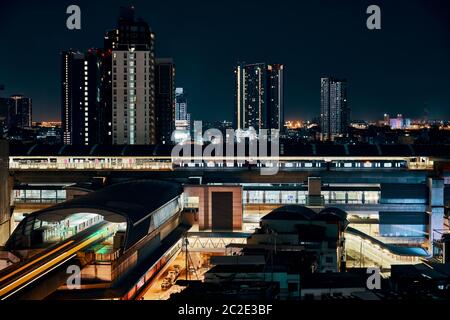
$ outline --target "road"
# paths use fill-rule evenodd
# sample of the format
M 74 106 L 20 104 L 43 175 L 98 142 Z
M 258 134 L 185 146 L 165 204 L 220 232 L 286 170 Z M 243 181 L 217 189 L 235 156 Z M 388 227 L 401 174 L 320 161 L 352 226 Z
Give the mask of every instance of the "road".
M 167 275 L 169 270 L 173 270 L 174 265 L 180 265 L 180 273 L 177 280 L 186 279 L 186 265 L 185 256 L 184 252 L 180 252 L 175 259 L 168 263 L 158 274 L 150 285 L 147 290 L 141 297 L 145 300 L 165 300 L 169 299 L 172 293 L 176 293 L 181 291 L 185 288 L 174 284 L 169 288 L 165 290 L 161 288 L 161 284 L 163 280 Z M 204 274 L 209 268 L 200 267 L 200 253 L 190 253 L 191 259 L 198 269 L 196 267 L 196 274 L 191 272 L 189 275 L 189 279 L 194 280 L 203 280 Z

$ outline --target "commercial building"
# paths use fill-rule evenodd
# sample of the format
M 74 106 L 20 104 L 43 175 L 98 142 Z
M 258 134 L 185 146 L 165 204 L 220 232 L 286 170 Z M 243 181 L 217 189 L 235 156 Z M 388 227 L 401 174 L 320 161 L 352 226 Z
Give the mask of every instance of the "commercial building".
M 339 208 L 347 213 L 350 225 L 347 231 L 349 240 L 347 249 L 358 259 L 361 250 L 360 243 L 365 239 L 377 246 L 363 246 L 362 252 L 370 252 L 372 260 L 383 265 L 401 261 L 411 263 L 422 257 L 433 254 L 438 257 L 442 252 L 441 235 L 446 232 L 446 212 L 449 206 L 450 184 L 448 164 L 449 145 L 380 145 L 298 144 L 294 145 L 283 145 L 277 162 L 278 174 L 269 176 L 260 175 L 260 170 L 268 164 L 262 158 L 253 158 L 251 163 L 246 163 L 235 157 L 225 155 L 196 162 L 189 158 L 171 157 L 171 147 L 166 145 L 146 146 L 48 146 L 40 145 L 28 146 L 12 145 L 9 166 L 17 181 L 40 183 L 43 191 L 46 183 L 57 180 L 67 183 L 98 176 L 103 172 L 105 176 L 120 178 L 139 177 L 158 177 L 162 179 L 175 179 L 189 184 L 192 177 L 200 177 L 204 185 L 185 186 L 186 200 L 190 207 L 198 212 L 198 223 L 200 231 L 211 230 L 227 226 L 231 231 L 253 232 L 264 215 L 280 206 L 292 204 L 301 205 L 320 210 L 330 207 Z M 212 210 L 214 192 L 232 193 L 224 196 L 233 201 L 216 206 L 220 209 Z M 26 201 L 40 201 L 42 196 L 35 190 L 25 193 Z M 219 218 L 215 217 L 214 211 L 223 212 Z M 220 194 L 217 203 L 222 203 Z
M 348 106 L 347 95 L 347 81 L 329 77 L 321 78 L 321 139 L 331 141 L 338 137 L 344 136 L 347 132 L 350 121 L 350 110 Z
M 197 299 L 203 295 L 213 300 L 221 300 L 229 298 L 250 299 L 275 299 L 279 300 L 294 299 L 321 299 L 328 295 L 349 298 L 355 298 L 354 294 L 366 293 L 365 276 L 338 272 L 345 269 L 344 232 L 348 224 L 345 212 L 336 208 L 328 208 L 318 213 L 306 207 L 297 205 L 286 205 L 272 211 L 261 219 L 259 228 L 247 238 L 246 243 L 233 243 L 226 245 L 227 256 L 211 257 L 212 268 L 206 272 L 203 284 L 188 283 L 186 291 L 174 296 L 175 299 L 185 297 Z
M 236 106 L 235 117 L 236 129 L 240 129 L 245 130 L 251 127 L 256 130 L 265 129 L 277 129 L 281 131 L 284 127 L 284 66 L 280 64 L 276 64 L 257 63 L 255 64 L 238 64 L 235 69 L 235 96 Z
M 389 124 L 392 130 L 393 129 L 406 129 L 410 128 L 411 124 L 411 119 L 407 118 L 404 118 L 402 114 L 398 114 L 396 118 L 390 118 L 389 120 Z

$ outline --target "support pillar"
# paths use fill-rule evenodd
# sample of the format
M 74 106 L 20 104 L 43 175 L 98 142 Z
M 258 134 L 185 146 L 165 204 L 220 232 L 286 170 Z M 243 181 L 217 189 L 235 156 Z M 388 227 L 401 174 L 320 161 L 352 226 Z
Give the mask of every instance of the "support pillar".
M 428 227 L 429 237 L 428 249 L 431 254 L 436 254 L 435 247 L 435 241 L 441 241 L 442 235 L 445 227 L 444 224 L 444 180 L 439 178 L 428 178 L 427 182 L 429 191 L 429 203 L 427 211 L 429 215 L 429 223 Z
M 11 218 L 10 203 L 11 190 L 12 190 L 11 180 L 9 177 L 9 146 L 7 140 L 0 140 L 0 246 L 4 245 L 9 237 L 10 233 L 11 224 L 10 220 Z

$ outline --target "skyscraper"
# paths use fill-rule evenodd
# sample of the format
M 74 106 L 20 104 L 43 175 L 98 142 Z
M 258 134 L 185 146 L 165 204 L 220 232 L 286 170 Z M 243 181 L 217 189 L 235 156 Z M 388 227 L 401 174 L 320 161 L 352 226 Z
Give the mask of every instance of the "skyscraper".
M 156 59 L 155 82 L 155 103 L 156 125 L 156 130 L 157 142 L 163 144 L 167 144 L 171 143 L 171 139 L 172 133 L 175 127 L 175 66 L 172 59 L 168 58 L 163 58 L 159 59 Z
M 183 88 L 176 88 L 175 93 L 175 98 L 176 102 L 175 107 L 175 120 L 187 120 L 187 98 Z
M 235 93 L 236 105 L 235 120 L 237 129 L 247 129 L 251 127 L 257 130 L 264 129 L 275 129 L 282 130 L 284 122 L 284 82 L 283 65 L 278 64 L 270 65 L 263 63 L 257 63 L 255 64 L 239 64 L 235 70 Z
M 0 121 L 4 127 L 11 129 L 12 128 L 28 128 L 32 126 L 32 99 L 17 94 L 11 96 L 8 98 L 0 98 Z
M 175 97 L 175 126 L 177 130 L 185 130 L 189 132 L 191 129 L 191 115 L 188 111 L 188 107 L 187 96 L 183 88 L 176 88 Z
M 174 134 L 172 138 L 174 143 L 178 143 L 184 141 L 189 140 L 191 135 L 191 115 L 188 111 L 187 95 L 183 88 L 179 87 L 175 91 L 175 130 Z
M 284 126 L 284 66 L 280 64 L 273 64 L 267 66 L 267 102 L 268 106 L 267 121 L 267 129 L 277 129 L 283 132 Z
M 32 99 L 25 97 L 22 95 L 13 95 L 9 97 L 10 101 L 8 120 L 8 126 L 11 128 L 15 127 L 16 128 L 24 128 L 31 127 L 32 123 Z
M 118 29 L 107 32 L 105 40 L 112 49 L 112 144 L 156 144 L 155 83 L 154 34 L 150 29 L 147 23 L 141 20 L 135 20 L 133 7 L 122 8 L 118 23 Z
M 350 120 L 350 109 L 348 108 L 347 97 L 347 80 L 340 80 L 330 77 L 321 78 L 321 136 L 322 140 L 332 141 L 337 137 L 342 137 L 347 133 Z
M 75 145 L 93 145 L 101 142 L 100 136 L 105 133 L 100 126 L 99 110 L 101 100 L 99 90 L 101 78 L 101 54 L 99 50 L 90 49 L 87 53 L 83 53 L 71 50 L 62 52 L 62 84 L 61 88 L 62 92 L 62 106 L 61 115 L 63 134 L 63 140 L 64 144 Z

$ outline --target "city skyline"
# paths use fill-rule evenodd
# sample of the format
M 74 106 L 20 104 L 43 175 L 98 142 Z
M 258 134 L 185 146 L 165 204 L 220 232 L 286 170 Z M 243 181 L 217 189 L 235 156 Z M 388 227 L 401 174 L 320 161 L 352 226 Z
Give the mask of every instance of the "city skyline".
M 169 4 L 153 3 L 149 5 L 141 1 L 134 1 L 137 16 L 147 21 L 156 34 L 155 46 L 157 57 L 171 56 L 177 66 L 176 87 L 185 87 L 190 96 L 190 109 L 194 119 L 232 119 L 234 112 L 233 68 L 238 61 L 283 63 L 286 67 L 285 119 L 310 119 L 320 115 L 320 78 L 329 75 L 347 79 L 350 83 L 349 98 L 353 119 L 375 119 L 386 113 L 394 114 L 402 113 L 414 118 L 420 117 L 427 108 L 430 118 L 450 119 L 450 97 L 448 92 L 450 64 L 446 58 L 449 54 L 448 32 L 445 9 L 448 3 L 435 0 L 432 5 L 423 1 L 387 3 L 381 1 L 383 30 L 371 31 L 365 27 L 365 3 L 354 7 L 345 2 L 338 5 L 328 1 L 315 4 L 298 4 L 287 1 L 281 5 L 269 24 L 255 18 L 270 4 L 256 5 L 252 0 L 242 4 L 235 16 L 236 24 L 226 24 L 228 8 L 220 4 L 205 4 L 193 10 L 176 10 L 184 13 L 187 18 L 168 25 L 163 17 L 180 14 L 167 10 Z M 60 100 L 59 85 L 60 53 L 70 47 L 82 51 L 90 47 L 101 47 L 104 32 L 114 25 L 120 4 L 106 7 L 103 2 L 90 3 L 80 0 L 79 5 L 82 11 L 82 31 L 70 31 L 65 28 L 66 10 L 68 3 L 62 2 L 49 7 L 44 13 L 34 4 L 3 2 L 1 12 L 18 10 L 14 19 L 2 16 L 0 26 L 8 24 L 15 32 L 14 36 L 2 27 L 0 32 L 9 49 L 0 52 L 0 66 L 3 76 L 0 82 L 6 86 L 3 96 L 19 93 L 33 99 L 34 120 L 38 121 L 59 119 Z M 30 39 L 25 50 L 21 41 L 29 30 L 23 28 L 19 21 L 26 21 L 39 26 L 37 30 L 44 35 Z M 185 8 L 182 3 L 173 0 L 170 5 Z M 423 23 L 417 24 L 412 22 L 418 14 Z M 209 112 L 212 100 L 215 104 L 214 113 Z M 276 45 L 269 46 L 263 41 L 275 41 Z M 255 14 L 248 18 L 249 9 Z M 308 15 L 322 18 L 313 20 Z M 342 35 L 335 40 L 337 31 Z M 26 55 L 33 50 L 33 57 Z M 324 50 L 333 47 L 331 51 Z
M 403 312 L 425 310 L 433 317 L 450 303 L 450 2 L 446 0 L 236 0 L 220 1 L 142 0 L 50 1 L 0 0 L 0 242 L 0 304 L 30 300 L 55 304 L 43 312 L 63 319 L 71 306 L 77 317 L 93 316 L 91 310 L 114 311 L 115 317 L 125 318 L 142 306 L 154 314 L 177 319 L 256 318 L 279 319 L 281 310 L 290 316 L 311 307 L 312 313 L 331 318 L 353 315 L 368 318 L 371 308 L 386 313 L 385 304 Z M 89 300 L 107 302 L 111 307 L 75 305 Z M 23 315 L 18 309 L 2 312 L 12 318 Z M 124 316 L 113 309 L 118 302 Z

